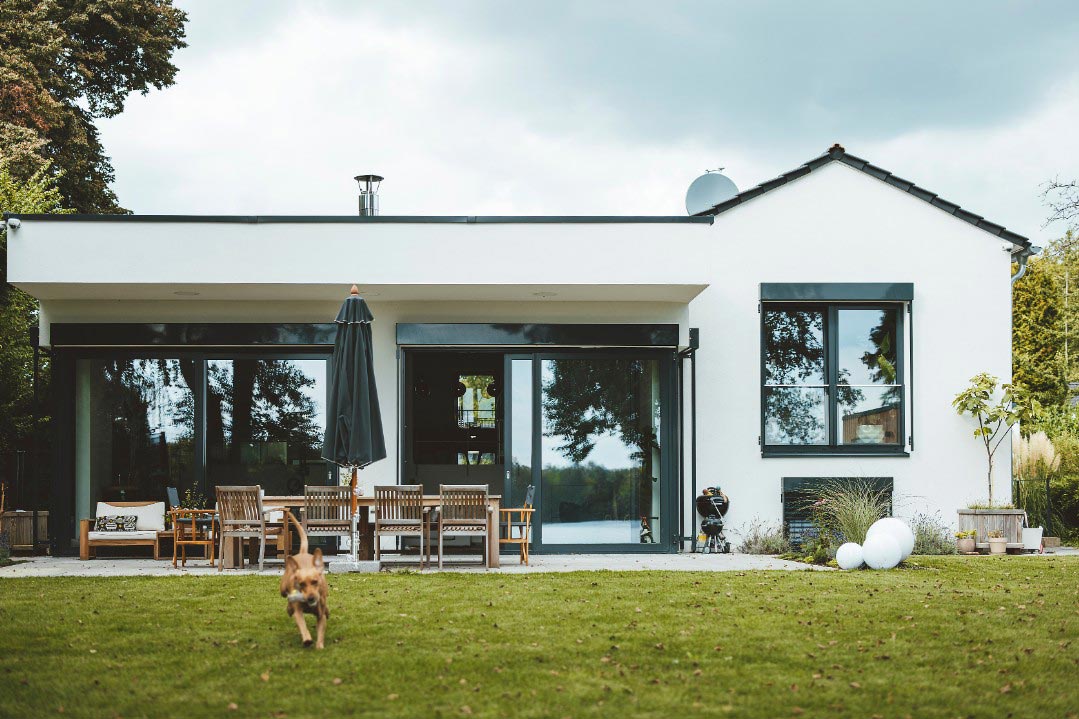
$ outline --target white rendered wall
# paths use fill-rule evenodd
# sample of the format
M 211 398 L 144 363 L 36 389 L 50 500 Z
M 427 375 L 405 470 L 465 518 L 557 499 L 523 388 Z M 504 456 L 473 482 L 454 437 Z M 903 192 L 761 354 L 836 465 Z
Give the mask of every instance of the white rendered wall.
M 395 481 L 397 470 L 397 365 L 393 330 L 396 322 L 677 322 L 685 345 L 689 326 L 702 329 L 697 371 L 698 487 L 719 483 L 731 497 L 730 525 L 737 529 L 755 519 L 779 522 L 781 479 L 786 476 L 894 476 L 900 514 L 938 510 L 946 522 L 955 523 L 955 509 L 986 496 L 984 456 L 968 420 L 955 416 L 949 401 L 977 371 L 1010 378 L 1010 265 L 1004 242 L 905 193 L 839 163 L 834 163 L 717 217 L 714 225 L 444 224 L 308 225 L 28 222 L 9 237 L 12 282 L 42 296 L 43 322 L 326 322 L 334 316 L 344 290 L 352 281 L 383 286 L 391 299 L 368 297 L 375 316 L 376 369 L 390 458 L 363 472 L 364 485 Z M 760 451 L 759 286 L 761 282 L 914 282 L 914 448 L 909 458 L 838 457 L 762 458 Z M 995 497 L 1009 496 L 1010 455 L 1007 443 L 998 454 Z M 571 290 L 546 301 L 533 301 L 529 288 L 555 285 Z M 172 292 L 179 285 L 196 285 L 205 291 L 201 299 L 178 300 Z M 460 261 L 465 247 L 469 258 L 486 257 L 480 278 Z M 442 301 L 396 300 L 442 293 Z M 459 301 L 471 293 L 503 301 Z M 501 291 L 467 283 L 501 283 Z M 660 301 L 655 298 L 685 295 L 685 301 Z
M 1010 260 L 1004 242 L 905 193 L 838 163 L 832 163 L 791 184 L 716 217 L 717 244 L 702 247 L 698 259 L 714 268 L 709 287 L 690 304 L 689 325 L 702 328 L 698 372 L 698 486 L 719 483 L 731 497 L 730 525 L 737 528 L 756 518 L 776 522 L 781 518 L 781 478 L 788 476 L 893 476 L 899 515 L 938 511 L 948 524 L 956 523 L 955 509 L 987 496 L 984 451 L 972 435 L 973 423 L 956 415 L 949 403 L 975 373 L 986 370 L 1007 381 L 1010 377 Z M 758 444 L 760 429 L 760 333 L 758 303 L 760 282 L 914 282 L 914 449 L 907 458 L 840 457 L 762 458 Z M 998 451 L 994 496 L 1006 501 L 1010 494 L 1010 446 Z

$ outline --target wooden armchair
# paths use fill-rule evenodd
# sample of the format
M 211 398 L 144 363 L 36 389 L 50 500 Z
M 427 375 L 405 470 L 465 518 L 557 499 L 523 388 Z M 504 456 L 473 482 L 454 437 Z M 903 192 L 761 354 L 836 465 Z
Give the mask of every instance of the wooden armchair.
M 487 567 L 488 535 L 489 518 L 488 485 L 440 485 L 440 500 L 437 517 L 435 521 L 438 538 L 438 567 L 443 568 L 443 540 L 445 536 L 479 536 L 483 538 L 483 548 L 482 552 L 483 566 Z
M 351 486 L 305 486 L 302 525 L 308 537 L 323 536 L 350 537 L 352 532 L 351 501 Z
M 250 539 L 259 539 L 260 545 L 258 558 L 259 570 L 263 569 L 267 539 L 276 539 L 282 528 L 266 521 L 267 510 L 263 510 L 261 488 L 257 485 L 253 486 L 217 486 L 216 492 L 220 525 L 220 556 L 225 557 L 225 540 L 237 539 L 243 542 Z M 218 567 L 219 572 L 223 567 L 223 562 L 219 562 Z M 284 549 L 287 557 L 288 548 Z
M 424 545 L 428 530 L 428 514 L 423 505 L 423 485 L 374 486 L 374 507 L 375 511 L 374 540 L 375 561 L 379 561 L 381 557 L 380 540 L 381 536 L 416 536 L 420 538 L 420 567 L 424 568 Z M 428 546 L 428 560 L 430 542 L 426 539 Z
M 518 508 L 500 508 L 500 544 L 518 544 L 520 551 L 520 562 L 529 565 L 529 549 L 531 537 L 531 518 L 534 511 L 533 505 L 535 488 L 532 484 L 527 487 L 523 506 Z M 518 532 L 514 538 L 514 530 Z

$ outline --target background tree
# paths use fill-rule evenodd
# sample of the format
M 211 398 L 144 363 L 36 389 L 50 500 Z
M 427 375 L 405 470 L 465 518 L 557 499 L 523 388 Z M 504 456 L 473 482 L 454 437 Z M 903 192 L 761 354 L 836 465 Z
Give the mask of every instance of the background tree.
M 1076 229 L 1076 224 L 1079 220 L 1079 181 L 1075 180 L 1065 181 L 1055 179 L 1044 186 L 1043 197 L 1045 203 L 1050 209 L 1050 213 L 1046 223 L 1063 222 L 1069 231 Z
M 1029 261 L 1027 273 L 1013 287 L 1013 383 L 1029 392 L 1043 405 L 1052 406 L 1063 404 L 1068 394 L 1063 347 L 1063 299 L 1057 269 L 1051 259 L 1033 258 Z
M 173 7 L 170 0 L 3 0 L 0 4 L 0 160 L 6 161 L 13 176 L 27 178 L 51 160 L 63 205 L 84 213 L 124 212 L 109 186 L 115 173 L 100 141 L 94 120 L 119 115 L 130 92 L 147 93 L 151 86 L 160 89 L 173 84 L 177 69 L 171 62 L 172 53 L 183 46 L 185 13 Z
M 32 346 L 29 340 L 29 331 L 38 321 L 37 302 L 30 296 L 7 283 L 7 240 L 6 223 L 0 222 L 0 452 L 9 451 L 18 447 L 20 441 L 28 436 L 31 429 L 32 403 Z M 0 163 L 0 210 L 19 213 L 66 213 L 61 197 L 49 168 L 42 167 L 25 181 L 16 180 L 6 165 Z

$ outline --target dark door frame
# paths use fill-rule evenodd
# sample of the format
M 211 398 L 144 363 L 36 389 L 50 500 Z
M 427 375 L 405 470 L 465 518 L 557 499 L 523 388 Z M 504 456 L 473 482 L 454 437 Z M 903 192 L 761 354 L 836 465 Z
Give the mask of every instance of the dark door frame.
M 446 352 L 502 354 L 504 362 L 502 399 L 503 432 L 503 501 L 507 507 L 521 500 L 511 496 L 511 482 L 507 475 L 511 457 L 512 408 L 508 399 L 512 382 L 509 363 L 513 359 L 532 359 L 532 412 L 533 416 L 532 451 L 532 483 L 536 490 L 536 505 L 542 501 L 542 472 L 541 433 L 536 429 L 542 426 L 541 383 L 541 363 L 544 359 L 589 358 L 593 359 L 635 357 L 658 360 L 660 371 L 661 430 L 660 435 L 661 458 L 660 475 L 661 493 L 660 532 L 655 534 L 656 544 L 572 544 L 542 545 L 542 521 L 534 514 L 533 552 L 537 554 L 617 553 L 676 553 L 680 547 L 679 469 L 681 454 L 677 417 L 681 416 L 681 400 L 678 394 L 678 357 L 675 348 L 635 347 L 577 348 L 551 348 L 515 345 L 501 347 L 458 345 L 399 345 L 404 367 L 400 373 L 406 384 L 400 388 L 401 410 L 398 414 L 398 426 L 402 441 L 398 470 L 402 479 L 406 478 L 411 432 L 407 407 L 411 402 L 406 388 L 411 385 L 413 374 L 409 357 L 417 353 Z

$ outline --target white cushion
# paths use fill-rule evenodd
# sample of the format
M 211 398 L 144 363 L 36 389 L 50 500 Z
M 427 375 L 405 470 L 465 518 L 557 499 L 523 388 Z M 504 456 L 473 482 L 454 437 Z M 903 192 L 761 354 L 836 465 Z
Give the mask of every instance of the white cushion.
M 161 531 L 165 529 L 164 522 L 165 502 L 157 502 L 142 506 L 117 506 L 104 502 L 97 502 L 96 517 L 119 515 L 136 515 L 136 529 L 140 531 Z
M 88 540 L 139 540 L 154 539 L 158 533 L 153 530 L 148 530 L 144 531 L 90 531 L 88 534 Z

